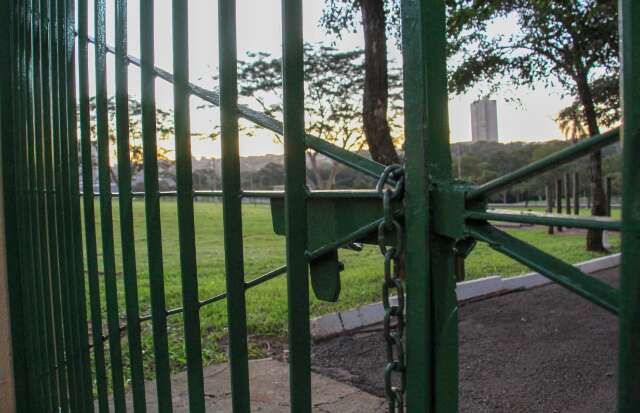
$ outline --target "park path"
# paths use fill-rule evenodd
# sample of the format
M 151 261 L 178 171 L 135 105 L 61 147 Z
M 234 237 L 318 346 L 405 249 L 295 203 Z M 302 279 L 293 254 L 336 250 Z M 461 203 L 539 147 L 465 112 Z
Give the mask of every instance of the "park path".
M 605 311 L 557 285 L 548 286 L 463 304 L 459 309 L 460 347 L 460 413 L 606 413 L 615 411 L 618 330 L 616 318 Z M 385 356 L 381 331 L 363 331 L 358 333 L 334 338 L 315 345 L 313 359 L 315 371 L 337 379 L 375 395 L 382 396 L 382 368 Z M 594 275 L 612 284 L 617 284 L 618 269 L 599 272 Z
M 460 308 L 460 413 L 604 413 L 615 411 L 615 399 L 617 348 L 617 321 L 613 316 L 557 285 L 548 286 L 465 303 Z M 385 411 L 382 383 L 384 360 L 384 344 L 379 325 L 365 330 L 315 343 L 313 347 L 313 389 L 314 413 L 376 413 Z M 288 364 L 274 359 L 250 361 L 252 411 L 271 413 L 288 412 Z M 205 368 L 205 387 L 207 412 L 230 412 L 229 372 L 226 364 Z M 186 373 L 173 376 L 174 412 L 188 412 Z M 147 385 L 147 400 L 150 412 L 156 412 L 154 383 L 150 381 Z M 600 272 L 594 275 L 612 284 L 617 284 L 617 269 Z
M 288 364 L 274 359 L 252 360 L 249 365 L 251 384 L 251 403 L 253 412 L 270 413 L 280 413 L 289 411 L 289 397 Z M 384 400 L 360 390 L 352 386 L 319 374 L 314 373 L 312 377 L 313 395 L 313 411 L 320 413 L 383 413 Z M 231 412 L 231 397 L 229 381 L 229 371 L 227 363 L 206 368 L 204 372 L 206 412 L 215 413 L 226 413 Z M 189 412 L 188 405 L 187 380 L 186 373 L 179 373 L 172 377 L 173 404 L 175 413 L 185 413 Z M 155 382 L 147 382 L 146 387 L 146 398 L 149 413 L 154 413 L 158 411 L 156 400 Z M 133 411 L 130 397 L 128 397 L 128 411 Z

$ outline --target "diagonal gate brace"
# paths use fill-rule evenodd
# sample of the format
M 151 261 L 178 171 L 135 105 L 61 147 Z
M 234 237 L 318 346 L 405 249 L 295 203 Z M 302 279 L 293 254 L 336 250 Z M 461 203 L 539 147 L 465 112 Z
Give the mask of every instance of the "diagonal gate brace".
M 490 247 L 533 269 L 546 277 L 614 314 L 618 315 L 620 304 L 620 295 L 618 290 L 598 279 L 587 275 L 575 267 L 556 258 L 486 223 L 468 222 L 467 228 L 470 235 L 480 241 L 488 243 Z

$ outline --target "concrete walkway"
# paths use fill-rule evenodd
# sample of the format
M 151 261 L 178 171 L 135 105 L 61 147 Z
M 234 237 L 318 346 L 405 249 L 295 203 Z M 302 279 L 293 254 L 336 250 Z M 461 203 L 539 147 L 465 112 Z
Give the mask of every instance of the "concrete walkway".
M 250 361 L 251 396 L 252 412 L 280 413 L 289 411 L 289 397 L 288 364 L 272 359 Z M 384 400 L 366 393 L 351 386 L 318 374 L 312 374 L 314 412 L 329 413 L 359 413 L 366 412 L 376 413 L 384 411 Z M 206 368 L 204 372 L 205 386 L 206 411 L 216 413 L 221 412 L 231 412 L 230 385 L 228 368 L 226 364 Z M 174 408 L 175 413 L 188 412 L 187 373 L 180 373 L 172 377 Z M 148 412 L 157 412 L 155 382 L 147 382 L 146 393 Z M 130 396 L 128 410 L 133 412 Z

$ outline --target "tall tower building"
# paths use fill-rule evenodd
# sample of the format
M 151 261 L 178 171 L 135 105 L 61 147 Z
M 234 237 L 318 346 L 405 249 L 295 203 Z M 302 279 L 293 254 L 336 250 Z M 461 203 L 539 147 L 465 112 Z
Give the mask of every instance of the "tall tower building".
M 490 100 L 486 97 L 471 104 L 472 142 L 485 141 L 494 142 L 498 142 L 497 115 L 497 104 L 495 100 Z

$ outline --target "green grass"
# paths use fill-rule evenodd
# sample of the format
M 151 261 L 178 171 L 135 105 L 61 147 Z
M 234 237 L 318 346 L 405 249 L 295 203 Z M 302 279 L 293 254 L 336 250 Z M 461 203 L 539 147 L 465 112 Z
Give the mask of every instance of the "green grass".
M 310 310 L 312 317 L 369 303 L 379 301 L 382 276 L 382 260 L 376 246 L 368 246 L 361 252 L 341 251 L 341 259 L 346 266 L 342 276 L 342 292 L 338 303 L 325 303 L 312 298 Z M 199 293 L 202 300 L 225 291 L 224 268 L 224 252 L 221 203 L 195 203 L 196 235 Z M 246 280 L 251 279 L 284 264 L 284 239 L 272 232 L 270 211 L 268 205 L 243 205 Z M 282 276 L 247 291 L 247 320 L 249 333 L 256 336 L 286 336 L 287 315 L 286 280 Z M 181 307 L 181 292 L 177 214 L 175 203 L 167 201 L 161 203 L 165 288 L 167 307 L 172 308 Z M 537 227 L 525 229 L 508 229 L 510 233 L 573 264 L 597 256 L 584 250 L 584 235 L 574 233 L 548 236 L 545 228 Z M 224 339 L 226 335 L 226 302 L 222 301 L 203 308 L 201 314 L 204 364 L 221 362 L 225 359 Z M 467 280 L 493 275 L 511 276 L 529 272 L 525 267 L 483 245 L 478 245 L 467 261 Z M 150 311 L 150 293 L 149 289 L 144 206 L 143 202 L 134 202 L 134 214 L 140 309 L 143 315 Z M 183 369 L 185 364 L 182 336 L 182 315 L 176 315 L 169 318 L 169 335 L 171 359 L 174 369 Z M 114 218 L 120 316 L 124 324 L 125 312 L 117 202 L 114 202 Z M 146 370 L 150 377 L 153 370 L 153 342 L 150 322 L 143 322 L 142 327 Z M 101 276 L 102 307 L 106 311 L 103 280 Z M 258 347 L 252 345 L 251 356 L 263 355 Z M 98 246 L 100 251 L 100 223 L 97 219 Z M 612 240 L 616 251 L 619 243 L 616 235 Z M 123 343 L 123 352 L 127 349 L 125 336 Z M 102 256 L 98 258 L 102 269 Z M 100 216 L 97 203 L 96 215 Z

